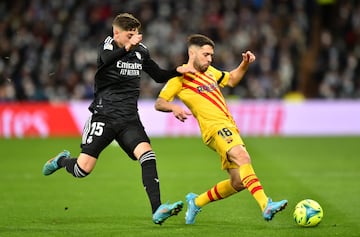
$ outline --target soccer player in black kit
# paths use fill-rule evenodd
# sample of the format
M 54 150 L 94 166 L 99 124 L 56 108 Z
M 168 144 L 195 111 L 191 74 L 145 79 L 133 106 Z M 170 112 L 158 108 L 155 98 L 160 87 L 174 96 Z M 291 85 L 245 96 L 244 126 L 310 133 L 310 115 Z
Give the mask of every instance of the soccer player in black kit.
M 162 224 L 167 218 L 180 212 L 183 206 L 183 202 L 179 201 L 171 204 L 167 203 L 161 204 L 159 181 L 156 164 L 156 156 L 150 145 L 150 141 L 139 118 L 137 103 L 140 91 L 140 78 L 142 69 L 158 83 L 162 83 L 175 76 L 185 73 L 187 69 L 181 66 L 173 70 L 163 70 L 152 60 L 146 47 L 141 43 L 142 35 L 138 33 L 142 23 L 132 15 L 125 12 L 116 16 L 113 22 L 113 37 L 109 36 L 98 47 L 97 71 L 95 77 L 94 99 L 89 108 L 92 114 L 84 126 L 81 145 L 81 152 L 78 158 L 71 158 L 70 152 L 65 150 L 44 164 L 43 175 L 50 175 L 59 169 L 64 168 L 75 177 L 82 178 L 87 176 L 94 168 L 100 153 L 115 139 L 119 145 L 128 155 L 132 160 L 138 160 L 142 168 L 142 181 L 151 204 L 152 212 L 152 219 L 155 224 Z

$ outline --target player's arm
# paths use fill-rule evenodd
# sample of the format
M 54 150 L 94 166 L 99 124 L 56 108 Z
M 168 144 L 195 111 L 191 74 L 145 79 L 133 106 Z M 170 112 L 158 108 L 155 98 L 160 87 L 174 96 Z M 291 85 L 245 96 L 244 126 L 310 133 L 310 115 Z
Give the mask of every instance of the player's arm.
M 159 66 L 155 61 L 150 58 L 149 58 L 144 62 L 143 66 L 143 70 L 151 76 L 156 82 L 161 83 L 167 82 L 170 79 L 174 77 L 179 76 L 186 73 L 194 73 L 194 69 L 191 68 L 185 65 L 179 66 L 176 68 L 170 70 L 166 70 L 159 67 Z
M 154 79 L 156 82 L 161 83 L 167 82 L 169 79 L 177 76 L 181 75 L 177 70 L 176 68 L 169 70 L 167 70 L 160 68 L 158 64 L 153 60 L 149 57 L 150 58 L 145 59 L 143 65 L 143 69 L 146 73 L 150 75 L 150 77 Z
M 250 63 L 254 62 L 256 58 L 254 54 L 250 51 L 246 51 L 248 52 L 242 53 L 242 55 L 243 59 L 239 66 L 235 69 L 231 71 L 230 72 L 230 76 L 227 85 L 231 87 L 235 87 L 240 81 L 244 76 L 247 70 Z
M 146 48 L 143 46 L 145 50 L 145 56 L 143 64 L 143 70 L 153 78 L 156 82 L 161 83 L 167 82 L 170 79 L 174 77 L 179 76 L 186 73 L 195 73 L 194 69 L 186 65 L 179 66 L 173 69 L 169 70 L 162 69 L 150 56 L 150 55 Z
M 99 50 L 100 59 L 102 63 L 106 66 L 114 63 L 118 60 L 125 56 L 126 54 L 134 48 L 136 48 L 139 43 L 140 43 L 142 39 L 142 35 L 140 34 L 136 34 L 132 35 L 130 40 L 123 46 L 125 47 L 117 47 L 115 41 L 113 40 L 106 41 L 102 44 L 100 45 Z
M 162 112 L 172 112 L 175 117 L 182 122 L 184 122 L 188 117 L 188 116 L 192 114 L 188 111 L 187 111 L 180 106 L 174 103 L 170 102 L 163 98 L 159 97 L 158 97 L 155 104 L 155 109 Z
M 114 63 L 121 58 L 127 54 L 125 47 L 119 48 L 113 49 L 115 50 L 104 49 L 104 45 L 100 45 L 99 50 L 101 62 L 105 65 L 110 65 Z

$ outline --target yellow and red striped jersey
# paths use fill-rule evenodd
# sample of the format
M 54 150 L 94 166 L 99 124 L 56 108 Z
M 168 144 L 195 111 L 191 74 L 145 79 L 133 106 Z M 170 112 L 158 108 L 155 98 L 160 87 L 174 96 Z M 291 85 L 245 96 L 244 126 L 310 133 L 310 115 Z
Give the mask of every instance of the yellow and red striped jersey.
M 211 66 L 209 66 L 207 70 L 203 73 L 190 74 L 190 73 L 175 77 L 168 81 L 158 96 L 168 101 L 172 101 L 177 96 L 189 109 L 197 120 L 199 124 L 202 135 L 204 141 L 208 141 L 208 140 L 220 126 L 228 127 L 232 127 L 236 126 L 234 121 L 229 111 L 222 93 L 221 94 L 220 87 L 226 86 L 230 76 L 229 72 L 223 72 Z

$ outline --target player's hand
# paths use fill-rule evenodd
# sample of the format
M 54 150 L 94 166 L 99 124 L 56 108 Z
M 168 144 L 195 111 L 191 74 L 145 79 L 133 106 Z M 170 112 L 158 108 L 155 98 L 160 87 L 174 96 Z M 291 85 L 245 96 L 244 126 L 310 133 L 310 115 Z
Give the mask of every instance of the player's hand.
M 243 62 L 247 63 L 251 63 L 255 61 L 256 59 L 255 55 L 250 51 L 245 51 L 247 52 L 243 53 L 242 52 Z
M 176 118 L 182 122 L 184 122 L 188 117 L 188 116 L 192 115 L 192 113 L 188 111 L 185 110 L 180 106 L 175 105 L 172 110 L 173 113 Z
M 183 66 L 178 66 L 176 69 L 177 72 L 182 74 L 189 73 L 194 73 L 192 74 L 196 73 L 196 70 L 192 67 L 188 65 L 181 65 Z
M 128 43 L 125 44 L 125 47 L 126 51 L 129 51 L 136 46 L 142 41 L 142 34 L 136 34 L 132 35 L 132 36 L 128 42 Z

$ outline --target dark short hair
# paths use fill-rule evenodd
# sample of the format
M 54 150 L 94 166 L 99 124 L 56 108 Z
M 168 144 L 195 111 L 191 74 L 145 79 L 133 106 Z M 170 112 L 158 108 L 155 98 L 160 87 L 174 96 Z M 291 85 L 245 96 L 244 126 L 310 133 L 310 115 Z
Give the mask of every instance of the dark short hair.
M 122 29 L 127 31 L 136 29 L 140 29 L 141 25 L 140 21 L 131 14 L 127 13 L 121 13 L 114 18 L 112 25 L 115 26 L 122 28 Z
M 193 45 L 195 45 L 201 47 L 205 45 L 209 45 L 213 48 L 215 48 L 215 44 L 209 37 L 199 34 L 194 34 L 189 36 L 187 42 L 187 46 L 189 47 Z

